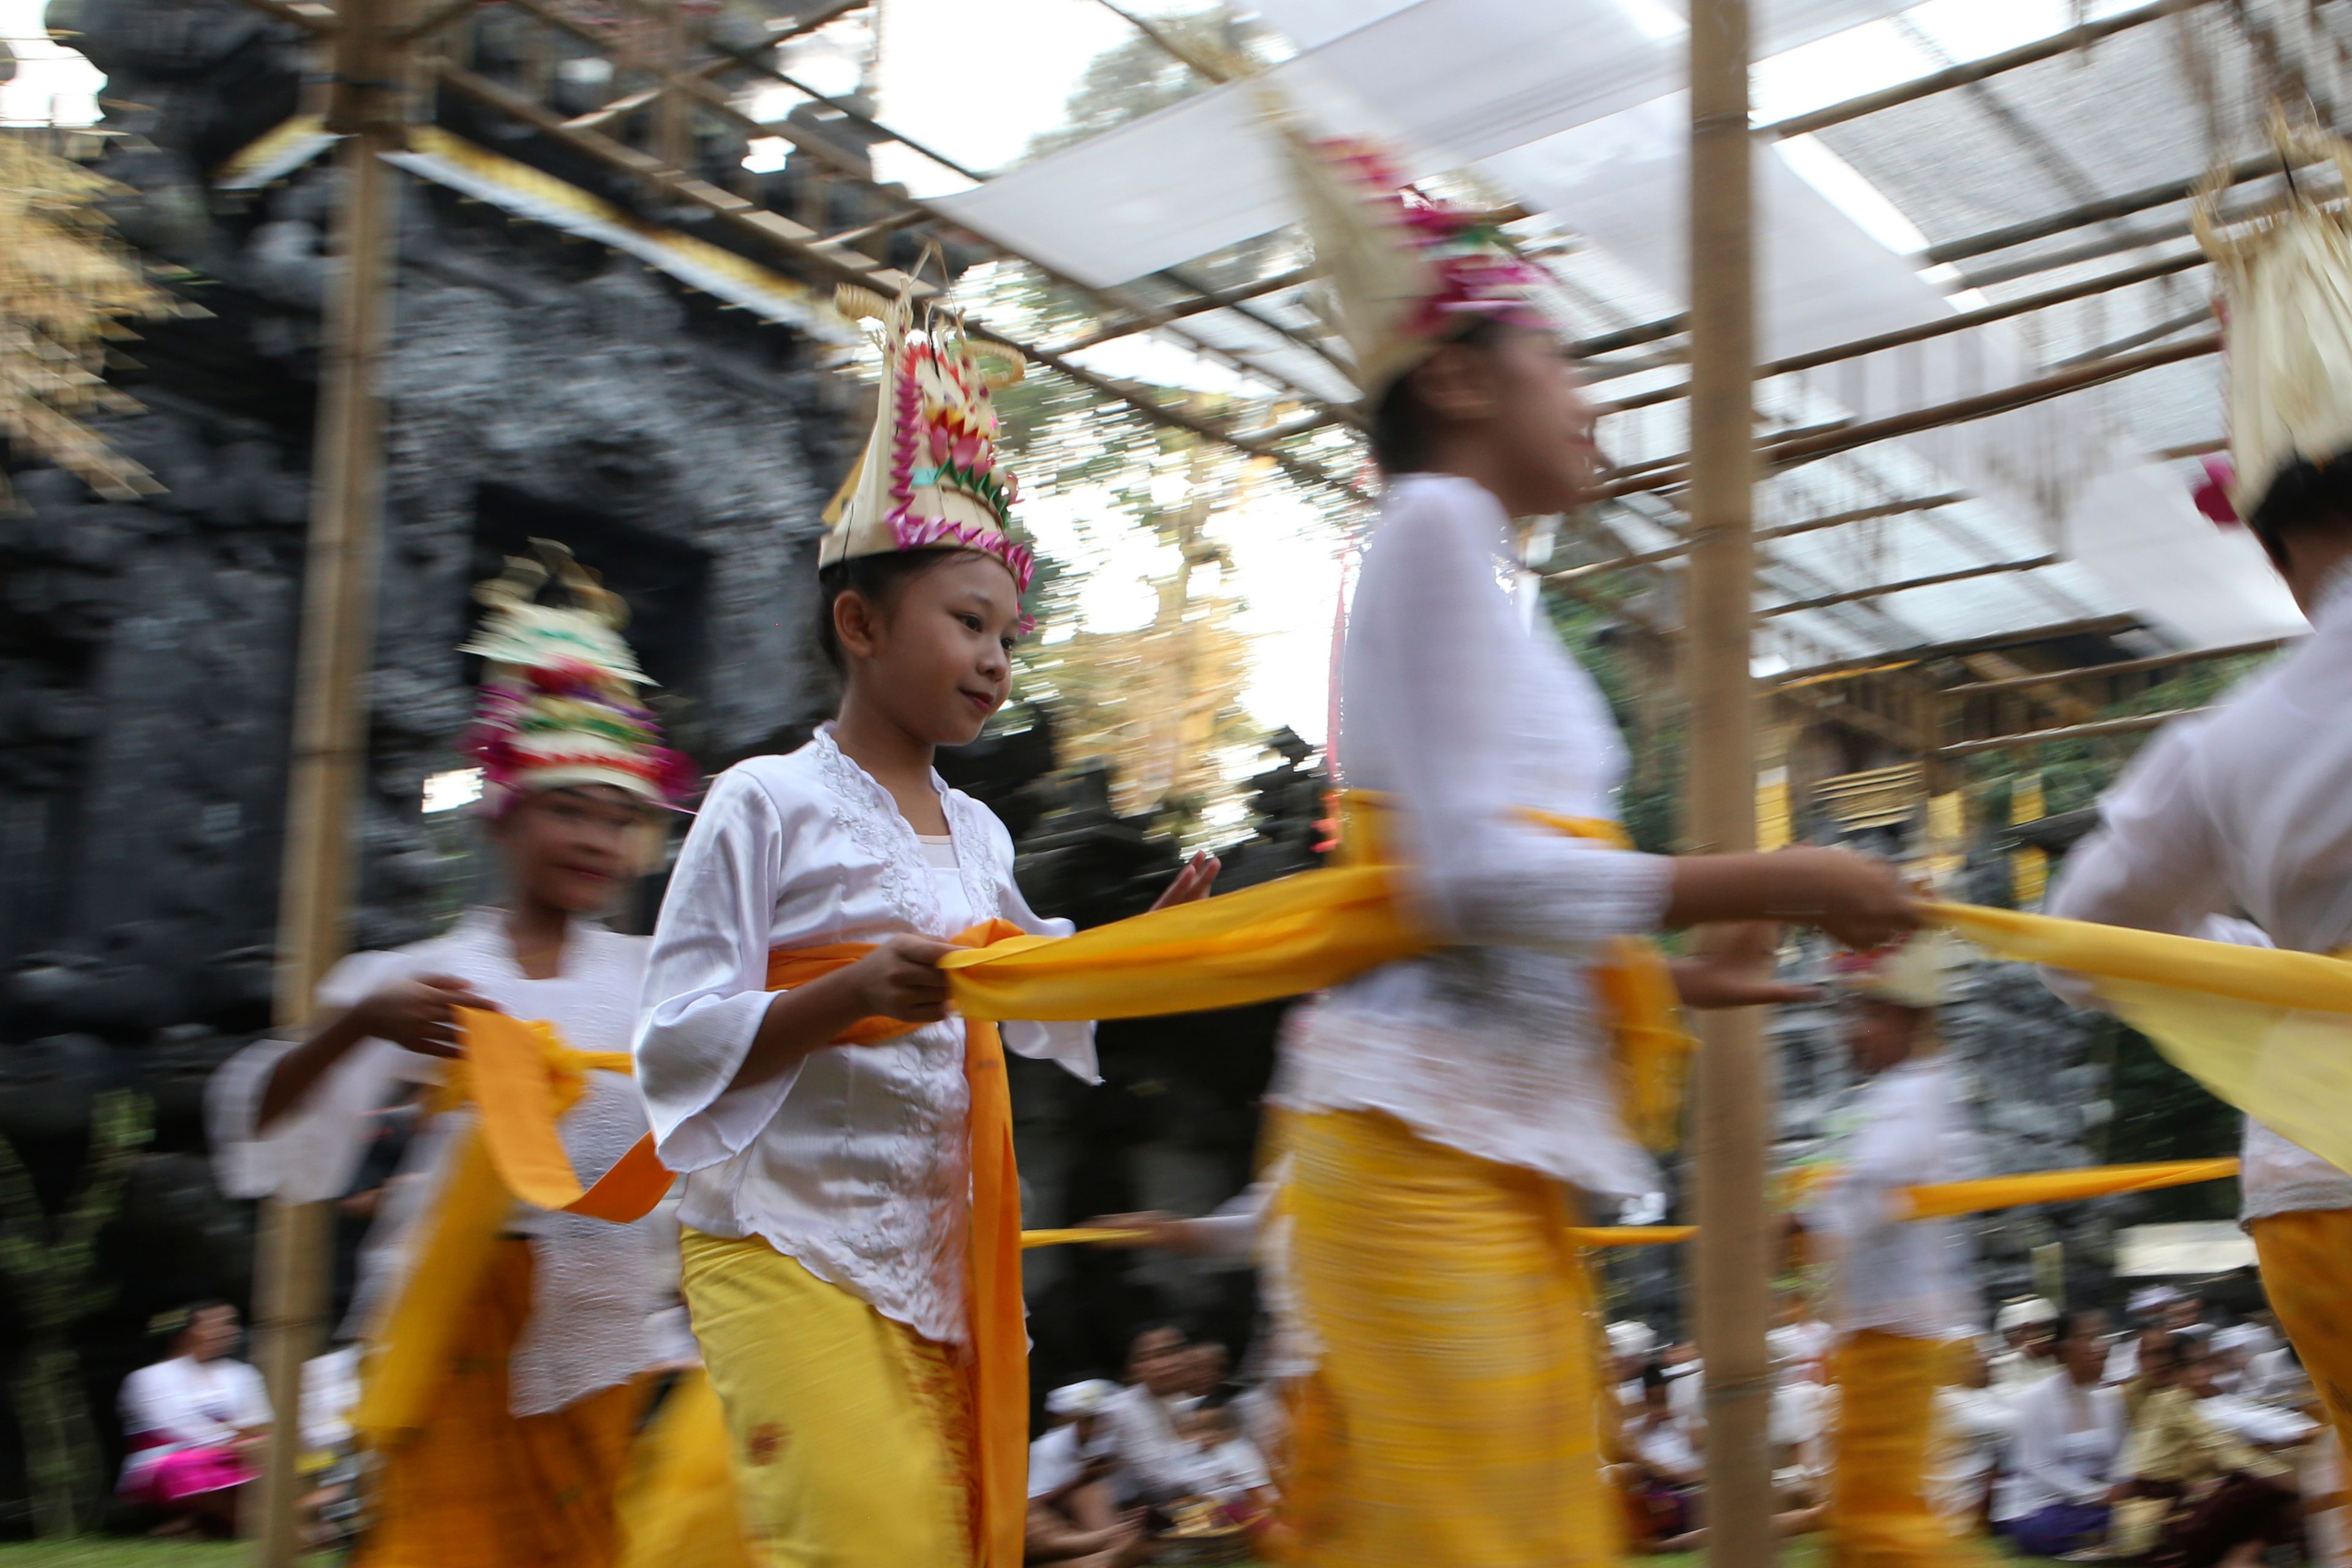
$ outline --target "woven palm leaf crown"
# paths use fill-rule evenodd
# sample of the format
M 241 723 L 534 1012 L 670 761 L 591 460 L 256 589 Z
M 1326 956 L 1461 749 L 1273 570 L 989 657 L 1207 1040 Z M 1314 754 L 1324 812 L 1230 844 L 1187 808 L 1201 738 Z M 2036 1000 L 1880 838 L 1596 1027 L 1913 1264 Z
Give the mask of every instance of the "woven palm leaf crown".
M 620 629 L 626 622 L 626 605 L 557 542 L 533 540 L 537 558 L 509 558 L 505 575 L 478 586 L 475 595 L 488 611 L 473 637 L 459 650 L 486 659 L 476 720 L 461 749 L 484 771 L 483 810 L 495 816 L 524 795 L 549 788 L 608 785 L 655 804 L 677 804 L 695 783 L 690 762 L 664 744 L 656 718 L 638 702 L 637 689 L 648 683 Z M 552 579 L 569 594 L 569 605 L 540 604 L 535 595 Z
M 1303 219 L 1326 281 L 1319 307 L 1350 350 L 1359 390 L 1369 404 L 1470 321 L 1490 316 L 1547 331 L 1553 327 L 1536 301 L 1543 273 L 1512 251 L 1486 216 L 1430 199 L 1407 185 L 1383 150 L 1366 140 L 1307 136 L 1295 114 L 1276 104 L 1269 111 L 1286 147 Z
M 2238 518 L 2253 519 L 2280 478 L 2305 463 L 2324 468 L 2352 458 L 2352 211 L 2309 178 L 2292 181 L 2281 202 L 2247 218 L 2226 219 L 2221 211 L 2227 178 L 2215 175 L 2201 185 L 2192 210 L 2192 226 L 2216 269 L 2227 340 L 2227 416 L 2235 478 L 2229 495 Z M 2347 187 L 2352 187 L 2352 145 L 2321 130 L 2291 127 L 2280 118 L 2270 128 L 2284 167 L 2332 163 Z
M 890 299 L 853 285 L 836 294 L 843 313 L 878 321 L 877 345 L 882 353 L 882 380 L 875 425 L 861 459 L 824 516 L 832 528 L 819 552 L 821 566 L 865 556 L 940 548 L 972 550 L 1002 562 L 1025 593 L 1034 569 L 1031 552 L 1010 535 L 1011 509 L 1018 498 L 1017 477 L 998 461 L 999 422 L 991 399 L 993 390 L 1022 380 L 1023 364 L 1013 352 L 968 339 L 959 320 L 943 309 L 930 309 L 919 321 L 909 291 Z

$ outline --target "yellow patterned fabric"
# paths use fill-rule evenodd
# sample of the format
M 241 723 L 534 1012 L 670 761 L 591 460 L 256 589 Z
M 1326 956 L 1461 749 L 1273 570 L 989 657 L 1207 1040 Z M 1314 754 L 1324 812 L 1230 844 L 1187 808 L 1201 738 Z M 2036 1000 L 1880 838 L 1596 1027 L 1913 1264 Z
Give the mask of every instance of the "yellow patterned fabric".
M 2352 1316 L 2346 1310 L 2352 1298 L 2352 1209 L 2289 1212 L 2254 1221 L 2248 1227 L 2255 1243 L 2263 1284 L 2279 1322 L 2309 1374 L 2347 1454 L 2352 1455 Z
M 1937 1393 L 1951 1359 L 1947 1342 L 1867 1330 L 1851 1335 L 1834 1352 L 1832 1366 L 1839 1393 L 1835 1464 L 1827 1521 L 1827 1560 L 1832 1568 L 1958 1568 L 1983 1562 L 1979 1552 L 1954 1532 L 1928 1499 L 1926 1483 Z
M 1416 1137 L 1399 1121 L 1375 1112 L 1287 1115 L 1294 1264 L 1303 1313 L 1326 1347 L 1295 1442 L 1297 1562 L 1317 1568 L 1558 1568 L 1615 1563 L 1622 1522 L 1601 1473 L 1601 1423 L 1590 1287 L 1559 1185 L 1528 1170 L 1487 1161 Z
M 688 1229 L 682 1238 L 682 1287 L 727 1426 L 730 1468 L 755 1561 L 770 1568 L 966 1568 L 974 1562 L 976 1471 L 970 1384 L 951 1348 L 924 1339 L 756 1238 L 728 1241 Z
M 730 1468 L 730 1442 L 724 1414 L 706 1373 L 698 1368 L 680 1377 L 638 1439 L 618 1501 L 623 1545 L 618 1568 L 755 1568 Z
M 617 1555 L 616 1497 L 646 1389 L 642 1381 L 604 1389 L 556 1412 L 527 1416 L 510 1415 L 507 1364 L 530 1313 L 532 1259 L 527 1241 L 496 1240 L 469 1296 L 452 1312 L 446 1373 L 434 1381 L 405 1442 L 381 1455 L 370 1528 L 353 1559 L 355 1568 L 614 1568 Z
M 1970 906 L 1934 905 L 1930 919 L 2002 958 L 2074 971 L 2093 980 L 2101 1004 L 2151 1039 L 2172 1063 L 2197 1079 L 2209 1091 L 2338 1167 L 2352 1171 L 2352 961 L 2320 954 L 2242 945 Z

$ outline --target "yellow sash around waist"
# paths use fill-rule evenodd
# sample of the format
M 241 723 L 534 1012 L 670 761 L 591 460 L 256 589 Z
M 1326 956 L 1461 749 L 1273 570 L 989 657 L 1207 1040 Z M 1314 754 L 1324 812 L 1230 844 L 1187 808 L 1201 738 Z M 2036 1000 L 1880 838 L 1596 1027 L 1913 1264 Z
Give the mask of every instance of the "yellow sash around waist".
M 371 1328 L 362 1393 L 352 1416 L 354 1429 L 377 1448 L 396 1445 L 421 1426 L 428 1401 L 445 1372 L 460 1315 L 480 1283 L 515 1201 L 610 1219 L 635 1217 L 656 1205 L 671 1180 L 646 1143 L 635 1147 L 593 1189 L 582 1189 L 560 1139 L 559 1119 L 583 1093 L 589 1070 L 629 1072 L 626 1054 L 579 1052 L 565 1045 L 548 1023 L 521 1021 L 502 1014 L 459 1009 L 465 1056 L 452 1062 L 431 1107 L 438 1111 L 475 1103 L 480 1114 L 455 1141 L 437 1202 L 424 1218 L 408 1275 Z

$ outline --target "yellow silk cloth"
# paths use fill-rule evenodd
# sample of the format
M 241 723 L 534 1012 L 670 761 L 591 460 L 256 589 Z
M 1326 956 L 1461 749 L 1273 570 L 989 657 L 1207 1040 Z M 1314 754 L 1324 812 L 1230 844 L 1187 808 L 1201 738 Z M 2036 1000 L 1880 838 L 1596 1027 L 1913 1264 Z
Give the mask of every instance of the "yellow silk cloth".
M 1949 1568 L 1983 1562 L 1935 1509 L 1926 1489 L 1937 1390 L 1949 1364 L 1949 1343 L 1866 1330 L 1851 1335 L 1833 1353 L 1832 1368 L 1839 1393 L 1834 1469 L 1826 1524 L 1826 1561 L 1833 1568 Z
M 1026 1321 L 1020 1258 L 1021 1212 L 1007 1071 L 999 1031 L 992 1020 L 968 1014 L 964 1028 L 971 1210 L 967 1237 L 966 1297 L 972 1351 L 970 1371 L 972 1423 L 976 1432 L 977 1568 L 1021 1568 L 1026 1528 L 1029 1395 Z M 871 943 L 851 942 L 771 952 L 767 978 L 770 990 L 789 990 L 855 963 L 873 950 Z M 1006 921 L 995 920 L 971 928 L 950 940 L 966 950 L 1034 940 Z M 856 1022 L 836 1043 L 872 1043 L 908 1032 L 917 1026 L 888 1018 L 870 1017 Z
M 698 1369 L 681 1375 L 637 1440 L 617 1501 L 622 1543 L 617 1568 L 755 1568 L 730 1468 L 730 1447 L 724 1413 L 705 1373 Z
M 2273 1310 L 2313 1384 L 2347 1454 L 2352 1454 L 2352 1209 L 2289 1212 L 2253 1221 L 2247 1226 L 2256 1246 L 2262 1280 Z
M 768 1568 L 967 1568 L 975 1562 L 975 1487 L 979 1469 L 969 1382 L 952 1348 L 923 1338 L 841 1288 L 823 1280 L 761 1238 L 722 1239 L 688 1229 L 683 1234 L 681 1285 L 726 1423 L 730 1468 L 754 1557 Z
M 631 1071 L 626 1054 L 574 1052 L 543 1022 L 524 1022 L 499 1013 L 458 1009 L 465 1055 L 452 1063 L 434 1106 L 441 1111 L 475 1101 L 480 1114 L 453 1142 L 439 1199 L 419 1224 L 423 1236 L 405 1281 L 371 1328 L 362 1394 L 352 1416 L 354 1427 L 373 1447 L 394 1447 L 415 1434 L 449 1367 L 467 1302 L 483 1279 L 515 1201 L 606 1218 L 632 1219 L 656 1204 L 670 1180 L 646 1144 L 634 1148 L 593 1189 L 583 1192 L 560 1138 L 559 1118 L 583 1093 L 588 1070 Z
M 521 1417 L 509 1413 L 509 1357 L 530 1314 L 532 1260 L 528 1242 L 495 1238 L 473 1289 L 443 1314 L 452 1326 L 446 1374 L 435 1381 L 411 1440 L 381 1455 L 371 1526 L 353 1560 L 360 1568 L 614 1568 L 619 1552 L 616 1500 L 646 1389 L 642 1380 L 602 1390 L 557 1411 Z
M 1911 1220 L 1920 1220 L 2045 1203 L 2064 1202 L 2155 1190 L 2233 1177 L 2239 1173 L 2240 1163 L 2235 1157 L 2199 1160 L 2144 1163 L 2013 1174 L 1904 1188 Z
M 1904 1188 L 1912 1219 L 1924 1219 L 2038 1204 L 2148 1191 L 2235 1176 L 2241 1166 L 2235 1157 L 2202 1160 L 2136 1163 L 2015 1174 Z M 1694 1226 L 1570 1226 L 1566 1235 L 1573 1245 L 1591 1247 L 1673 1244 L 1689 1240 L 1698 1233 Z M 1145 1240 L 1150 1231 L 1108 1227 L 1024 1230 L 1020 1237 L 1023 1249 L 1068 1245 L 1100 1245 Z
M 2167 1058 L 2221 1099 L 2341 1168 L 2352 1171 L 2352 960 L 2344 958 L 2227 943 L 1960 905 L 1934 905 L 1933 921 L 2000 957 L 2076 972 L 2091 979 L 2103 1005 L 2151 1039 Z
M 1556 1180 L 1418 1138 L 1395 1119 L 1367 1111 L 1286 1115 L 1293 1270 L 1304 1313 L 1323 1342 L 1311 1415 L 1294 1435 L 1296 1561 L 1320 1568 L 1568 1568 L 1614 1563 L 1622 1524 L 1601 1470 L 1601 1411 L 1588 1268 L 1567 1237 L 1571 1215 Z

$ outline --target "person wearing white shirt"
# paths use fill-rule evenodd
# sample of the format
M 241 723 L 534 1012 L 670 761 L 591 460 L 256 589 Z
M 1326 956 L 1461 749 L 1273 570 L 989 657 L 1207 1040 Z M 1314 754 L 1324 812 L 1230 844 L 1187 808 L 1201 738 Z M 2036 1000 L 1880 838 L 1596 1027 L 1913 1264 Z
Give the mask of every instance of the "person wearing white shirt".
M 1832 1361 L 1839 1393 L 1836 1458 L 1827 1520 L 1832 1558 L 1877 1563 L 1927 1564 L 1957 1559 L 1961 1537 L 1946 1528 L 1927 1489 L 1937 1390 L 1949 1357 L 1952 1325 L 1979 1319 L 1969 1233 L 1958 1219 L 1911 1219 L 1904 1188 L 1969 1179 L 1982 1173 L 1978 1138 L 1966 1119 L 1966 1089 L 1940 1047 L 1936 1026 L 1949 957 L 1941 941 L 1921 935 L 1898 947 L 1853 956 L 1839 968 L 1849 1059 L 1866 1082 L 1839 1121 L 1825 1157 L 1834 1171 L 1802 1219 L 1821 1243 L 1839 1342 Z
M 836 717 L 798 751 L 743 761 L 717 778 L 679 854 L 661 909 L 641 1004 L 635 1058 L 662 1163 L 685 1175 L 681 1287 L 731 1435 L 730 1458 L 753 1541 L 772 1561 L 894 1568 L 910 1564 L 1017 1568 L 1026 1529 L 1029 1405 L 1006 1051 L 1052 1061 L 1087 1083 L 1098 1078 L 1090 1024 L 990 1025 L 951 1015 L 944 960 L 960 939 L 997 941 L 999 921 L 1029 934 L 1067 936 L 1072 925 L 1034 914 L 1014 880 L 1012 835 L 984 805 L 943 783 L 933 764 L 939 746 L 969 744 L 1008 698 L 1032 557 L 1011 535 L 1013 477 L 999 467 L 992 389 L 1017 377 L 1018 362 L 965 335 L 950 314 L 919 306 L 909 287 L 894 299 L 849 291 L 843 308 L 878 320 L 882 387 L 866 450 L 834 505 L 817 555 L 817 638 L 842 683 Z M 1203 855 L 1181 871 L 1161 905 L 1205 896 L 1216 864 Z
M 2164 728 L 2100 803 L 2100 827 L 2069 855 L 2048 910 L 2065 918 L 2324 953 L 2352 944 L 2352 464 L 2345 460 L 2352 379 L 2328 356 L 2352 325 L 2352 280 L 2343 276 L 2336 217 L 2298 196 L 2262 229 L 2216 239 L 2231 312 L 2231 400 L 2236 479 L 2232 500 L 2311 626 L 2309 637 L 2215 708 Z M 2242 1220 L 2254 1241 L 2273 1310 L 2308 1368 L 2340 1437 L 2352 1438 L 2352 1342 L 2342 1304 L 2352 1298 L 2352 1176 L 2249 1118 L 2242 1154 Z M 2096 993 L 2078 977 L 2052 974 L 2053 985 L 2076 1005 L 2096 1005 Z M 2255 259 L 2276 256 L 2277 267 L 2258 270 Z
M 2105 1313 L 2080 1308 L 2062 1314 L 2059 1325 L 2059 1369 L 2030 1392 L 2017 1404 L 2013 1468 L 1996 1488 L 1993 1517 L 1997 1526 L 2025 1556 L 2053 1557 L 2104 1540 L 2119 1484 L 2129 1424 L 2120 1392 L 2101 1383 L 2106 1349 Z
M 598 921 L 635 875 L 683 768 L 634 695 L 643 678 L 617 627 L 625 608 L 557 546 L 480 590 L 490 613 L 465 649 L 488 661 L 469 751 L 485 770 L 480 808 L 508 889 L 503 907 L 468 910 L 443 934 L 395 951 L 352 953 L 317 986 L 321 1023 L 304 1042 L 261 1040 L 229 1060 L 207 1089 L 215 1170 L 230 1194 L 299 1203 L 342 1196 L 362 1162 L 375 1114 L 394 1097 L 425 1093 L 438 1102 L 370 1226 L 349 1326 L 379 1360 L 398 1355 L 419 1368 L 412 1408 L 363 1434 L 378 1451 L 371 1521 L 361 1556 L 370 1568 L 602 1568 L 616 1561 L 623 1463 L 665 1346 L 654 1324 L 670 1295 L 665 1255 L 675 1232 L 653 1216 L 627 1225 L 534 1207 L 480 1186 L 477 1115 L 448 1068 L 464 1048 L 463 1009 L 547 1023 L 562 1046 L 592 1058 L 554 1131 L 576 1174 L 599 1178 L 648 1131 L 643 1101 L 624 1070 L 647 944 Z M 551 570 L 572 595 L 570 605 L 537 602 Z
M 1990 1359 L 1991 1388 L 2011 1403 L 2054 1370 L 2053 1330 L 2060 1312 L 2055 1305 L 2040 1297 L 2024 1297 L 2006 1302 L 1995 1316 L 1995 1330 L 2003 1342 Z
M 1179 1405 L 1187 1395 L 1191 1371 L 1188 1342 L 1181 1330 L 1168 1324 L 1148 1324 L 1132 1335 L 1126 1371 L 1129 1383 L 1106 1403 L 1105 1416 L 1119 1464 L 1115 1484 L 1121 1505 L 1163 1504 L 1202 1492 L 1205 1478 L 1195 1449 L 1186 1439 L 1179 1425 Z
M 1300 1468 L 1331 1482 L 1298 1544 L 1304 1562 L 1550 1568 L 1606 1559 L 1615 1502 L 1601 1482 L 1597 1421 L 1560 1416 L 1608 1396 L 1583 1321 L 1590 1305 L 1584 1270 L 1559 1236 L 1591 1205 L 1645 1195 L 1660 1185 L 1619 1086 L 1655 1090 L 1660 1059 L 1635 1044 L 1621 1064 L 1612 1000 L 1654 997 L 1654 969 L 1629 955 L 1628 942 L 1664 929 L 1802 910 L 1842 939 L 1874 943 L 1916 925 L 1919 911 L 1888 868 L 1832 850 L 1667 858 L 1609 847 L 1626 756 L 1601 693 L 1526 595 L 1514 520 L 1573 510 L 1596 490 L 1595 413 L 1532 289 L 1536 277 L 1457 214 L 1402 193 L 1376 152 L 1284 131 L 1301 206 L 1348 338 L 1385 488 L 1344 633 L 1334 751 L 1347 770 L 1353 842 L 1393 866 L 1396 894 L 1439 950 L 1357 976 L 1289 1019 L 1274 1089 L 1293 1157 L 1294 1258 L 1304 1316 L 1326 1349 L 1319 1373 L 1344 1418 L 1301 1436 Z M 1789 997 L 1770 983 L 1769 931 L 1701 944 L 1701 962 L 1678 976 L 1687 1003 L 1750 1005 Z
M 1989 1362 L 1982 1346 L 1964 1342 L 1959 1347 L 1963 1365 L 1959 1378 L 1937 1391 L 1934 1456 L 1928 1480 L 1929 1495 L 1937 1511 L 1955 1533 L 1973 1532 L 1988 1521 L 1991 1489 L 2000 1464 L 2012 1439 L 2016 1418 L 2013 1403 L 1990 1386 Z
M 1046 1410 L 1055 1424 L 1031 1446 L 1028 1476 L 1029 1513 L 1024 1547 L 1026 1563 L 1063 1563 L 1070 1568 L 1117 1568 L 1148 1560 L 1151 1547 L 1137 1520 L 1120 1517 L 1112 1502 L 1110 1481 L 1118 1468 L 1117 1447 L 1105 1413 L 1119 1389 L 1106 1380 L 1091 1379 L 1054 1390 L 1045 1399 Z
M 190 1307 L 171 1342 L 172 1356 L 129 1374 L 117 1398 L 128 1450 L 117 1489 L 126 1500 L 159 1511 L 173 1524 L 210 1526 L 234 1535 L 244 1489 L 258 1474 L 257 1463 L 271 1426 L 271 1408 L 261 1377 L 250 1365 L 229 1358 L 241 1332 L 235 1307 L 205 1301 Z

